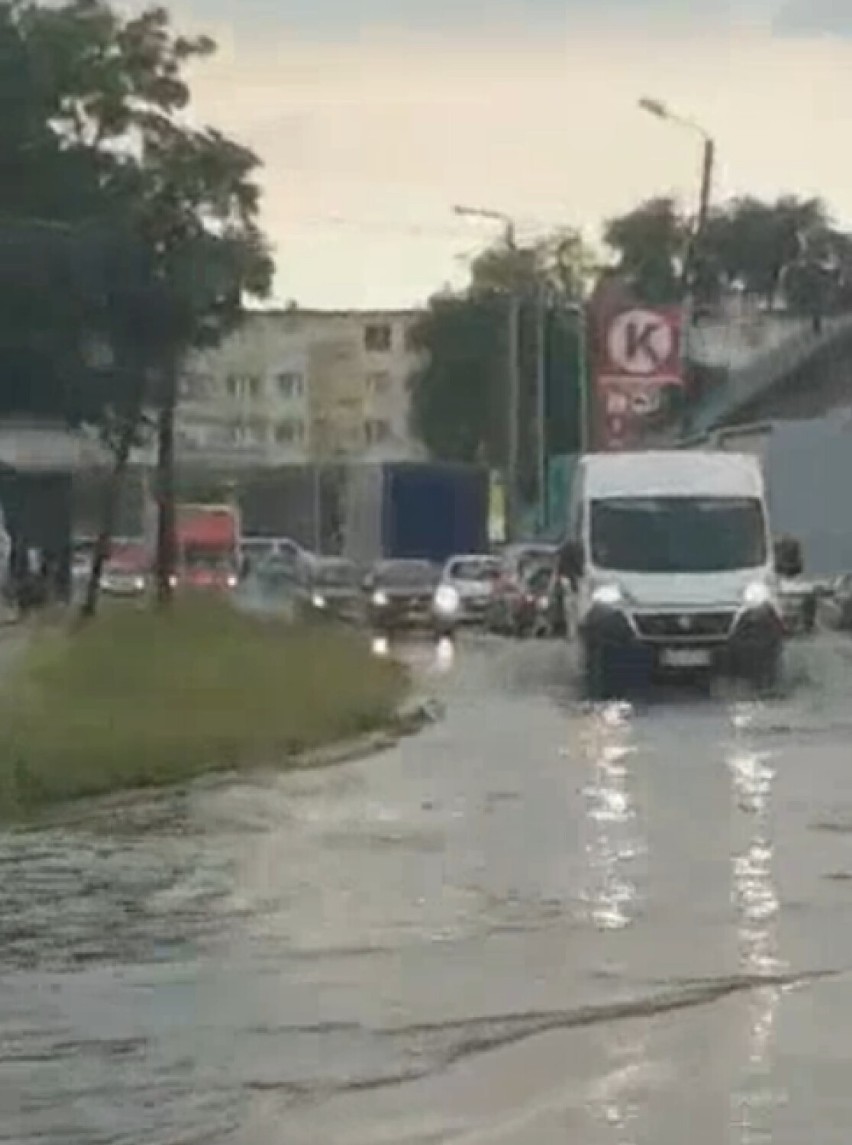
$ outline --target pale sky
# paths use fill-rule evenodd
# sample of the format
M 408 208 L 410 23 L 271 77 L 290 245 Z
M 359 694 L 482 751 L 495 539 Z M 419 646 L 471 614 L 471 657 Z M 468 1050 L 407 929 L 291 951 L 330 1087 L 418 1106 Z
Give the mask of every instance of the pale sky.
M 847 112 L 852 105 L 852 3 L 843 0 L 619 0 L 176 0 L 174 11 L 181 26 L 208 30 L 220 44 L 219 58 L 204 64 L 194 79 L 196 114 L 253 147 L 264 162 L 264 224 L 275 245 L 278 268 L 276 297 L 306 306 L 360 307 L 418 305 L 442 285 L 463 279 L 469 257 L 499 231 L 495 224 L 454 218 L 453 203 L 480 205 L 515 215 L 521 237 L 560 224 L 576 225 L 595 240 L 603 220 L 652 195 L 672 193 L 691 203 L 696 195 L 700 141 L 637 110 L 637 97 L 650 94 L 700 122 L 716 137 L 719 155 L 716 195 L 793 193 L 824 195 L 841 223 L 852 225 L 852 156 Z

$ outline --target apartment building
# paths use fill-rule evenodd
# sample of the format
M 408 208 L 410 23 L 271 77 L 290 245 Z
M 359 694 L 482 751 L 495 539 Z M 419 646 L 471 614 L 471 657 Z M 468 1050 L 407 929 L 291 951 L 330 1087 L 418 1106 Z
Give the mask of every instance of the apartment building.
M 182 381 L 177 427 L 177 448 L 184 459 L 215 464 L 275 465 L 313 460 L 370 458 L 400 460 L 421 456 L 409 429 L 409 378 L 420 360 L 412 344 L 411 330 L 419 315 L 417 311 L 327 311 L 292 309 L 251 312 L 241 326 L 216 349 L 196 355 Z

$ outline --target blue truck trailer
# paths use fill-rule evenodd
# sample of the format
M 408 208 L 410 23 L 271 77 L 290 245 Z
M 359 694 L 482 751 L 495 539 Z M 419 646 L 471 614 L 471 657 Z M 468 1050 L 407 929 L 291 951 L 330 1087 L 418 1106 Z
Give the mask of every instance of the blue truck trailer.
M 347 556 L 363 565 L 385 558 L 416 558 L 441 563 L 454 553 L 487 551 L 490 485 L 488 471 L 482 466 L 425 462 L 387 462 L 354 465 L 348 473 L 344 530 L 344 550 Z

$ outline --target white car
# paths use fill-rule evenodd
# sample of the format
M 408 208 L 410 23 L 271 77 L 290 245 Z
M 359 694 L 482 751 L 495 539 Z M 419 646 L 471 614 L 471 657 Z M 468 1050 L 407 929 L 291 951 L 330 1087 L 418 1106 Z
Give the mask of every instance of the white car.
M 484 622 L 500 574 L 501 564 L 499 558 L 488 554 L 464 554 L 451 557 L 444 566 L 433 598 L 433 611 L 436 631 L 440 634 L 451 634 L 459 625 L 480 624 Z

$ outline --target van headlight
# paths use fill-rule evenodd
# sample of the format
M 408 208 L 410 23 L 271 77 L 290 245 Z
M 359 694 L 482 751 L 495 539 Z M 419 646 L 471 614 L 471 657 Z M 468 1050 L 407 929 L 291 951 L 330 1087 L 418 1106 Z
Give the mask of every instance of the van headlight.
M 743 602 L 746 607 L 753 608 L 760 608 L 772 602 L 772 593 L 768 584 L 764 581 L 756 581 L 747 585 L 743 594 Z
M 455 613 L 459 609 L 460 599 L 459 594 L 456 589 L 449 585 L 442 585 L 436 590 L 434 600 L 435 610 L 446 615 Z
M 608 583 L 597 586 L 593 591 L 591 597 L 592 603 L 606 607 L 616 607 L 624 602 L 624 595 L 619 585 L 612 583 Z
M 372 596 L 372 603 L 378 607 L 385 607 L 388 603 L 388 598 L 387 593 L 381 590 L 376 590 Z
M 315 608 L 321 610 L 325 608 L 327 603 L 326 599 L 321 593 L 314 593 L 311 598 L 312 604 Z

